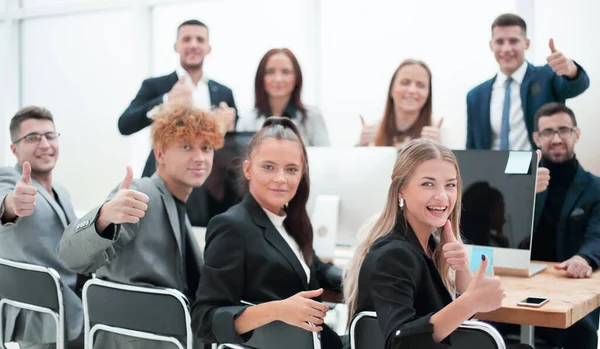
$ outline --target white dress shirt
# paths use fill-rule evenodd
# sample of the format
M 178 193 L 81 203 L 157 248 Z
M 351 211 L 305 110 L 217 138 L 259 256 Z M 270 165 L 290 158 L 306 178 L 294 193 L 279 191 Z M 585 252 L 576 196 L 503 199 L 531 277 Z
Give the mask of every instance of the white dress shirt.
M 521 87 L 528 65 L 526 60 L 512 75 L 510 103 L 509 122 L 510 126 L 509 139 L 509 150 L 531 150 L 531 146 L 528 135 L 528 131 L 526 126 L 520 92 Z M 492 132 L 492 149 L 496 150 L 500 149 L 500 137 L 502 121 L 503 106 L 504 102 L 507 76 L 503 72 L 498 72 L 492 88 L 490 107 L 490 117 Z
M 208 83 L 209 80 L 204 73 L 198 82 L 195 86 L 188 72 L 181 67 L 177 67 L 176 72 L 179 80 L 183 76 L 186 84 L 192 88 L 192 96 L 193 104 L 194 108 L 201 109 L 205 111 L 210 111 L 212 107 L 209 90 Z M 163 97 L 163 103 L 166 103 L 168 100 L 168 96 L 166 93 Z
M 306 263 L 300 250 L 299 246 L 292 236 L 288 234 L 288 233 L 283 225 L 283 221 L 285 220 L 286 216 L 279 216 L 263 208 L 268 217 L 276 229 L 287 243 L 298 259 L 307 276 L 307 283 L 310 283 L 310 269 Z

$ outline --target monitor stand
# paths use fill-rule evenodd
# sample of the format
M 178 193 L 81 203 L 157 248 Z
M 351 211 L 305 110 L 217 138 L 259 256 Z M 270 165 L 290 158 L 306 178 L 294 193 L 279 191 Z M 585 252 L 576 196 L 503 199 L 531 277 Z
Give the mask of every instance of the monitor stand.
M 340 199 L 338 195 L 318 195 L 315 200 L 315 204 L 310 216 L 313 229 L 313 247 L 317 256 L 323 259 L 333 260 L 335 255 L 336 239 L 338 229 L 339 209 Z

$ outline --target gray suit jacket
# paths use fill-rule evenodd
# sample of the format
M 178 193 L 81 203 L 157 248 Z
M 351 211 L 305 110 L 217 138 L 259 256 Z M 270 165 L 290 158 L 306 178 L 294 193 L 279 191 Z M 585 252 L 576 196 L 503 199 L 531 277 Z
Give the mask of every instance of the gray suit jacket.
M 183 292 L 186 284 L 180 227 L 175 201 L 165 183 L 156 173 L 150 178 L 135 179 L 130 188 L 145 193 L 149 198 L 148 208 L 143 218 L 136 224 L 121 224 L 116 227 L 116 233 L 113 240 L 101 237 L 96 230 L 95 223 L 101 206 L 97 207 L 78 220 L 68 226 L 58 246 L 58 255 L 68 268 L 80 272 L 96 272 L 97 277 L 131 285 L 172 288 Z M 194 253 L 194 259 L 200 268 L 203 264 L 200 248 L 193 236 L 189 236 Z M 115 344 L 116 338 L 98 336 L 95 347 L 108 347 Z M 148 347 L 147 345 L 137 344 L 130 338 L 126 343 L 117 346 L 127 348 Z M 192 229 L 186 214 L 187 232 L 192 235 Z M 108 201 L 117 193 L 117 187 L 108 196 Z
M 56 248 L 68 223 L 76 219 L 69 195 L 63 187 L 54 183 L 53 187 L 63 208 L 63 210 L 57 202 L 36 180 L 32 178 L 32 183 L 38 190 L 35 210 L 31 216 L 19 218 L 13 223 L 8 223 L 0 226 L 0 257 L 11 260 L 53 268 L 58 272 L 64 285 L 64 299 L 67 335 L 70 340 L 77 338 L 82 331 L 83 315 L 81 301 L 75 292 L 77 280 L 77 274 L 66 267 L 59 259 L 56 253 Z M 56 339 L 56 332 L 54 320 L 50 316 L 25 310 L 8 307 L 6 313 L 5 339 L 12 339 L 34 343 L 54 343 Z M 14 168 L 8 167 L 0 168 L 0 217 L 4 211 L 4 201 L 7 194 L 14 189 L 22 174 L 22 168 L 18 166 Z

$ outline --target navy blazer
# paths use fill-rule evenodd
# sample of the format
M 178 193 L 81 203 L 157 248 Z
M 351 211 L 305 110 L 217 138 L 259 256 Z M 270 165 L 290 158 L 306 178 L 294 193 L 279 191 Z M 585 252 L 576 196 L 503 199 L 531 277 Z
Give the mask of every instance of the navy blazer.
M 574 178 L 566 194 L 559 218 L 556 244 L 558 261 L 564 261 L 575 255 L 581 255 L 589 258 L 597 269 L 600 264 L 600 178 L 586 171 L 579 165 Z M 536 232 L 547 195 L 547 190 L 536 195 L 536 203 L 534 221 L 534 232 Z
M 550 102 L 559 102 L 564 104 L 566 99 L 576 97 L 585 91 L 589 85 L 589 77 L 583 68 L 576 63 L 578 70 L 577 78 L 571 79 L 558 75 L 547 65 L 538 67 L 529 63 L 521 86 L 520 93 L 525 121 L 529 136 L 529 140 L 533 149 L 537 149 L 532 137 L 534 130 L 534 117 L 537 110 L 543 105 Z M 490 117 L 490 106 L 492 89 L 496 76 L 474 88 L 467 94 L 467 136 L 466 149 L 491 149 L 492 143 L 492 131 Z
M 147 79 L 143 81 L 140 89 L 134 99 L 120 117 L 118 123 L 119 132 L 123 135 L 130 135 L 143 129 L 151 124 L 152 120 L 147 117 L 147 113 L 154 107 L 163 103 L 163 95 L 169 92 L 179 79 L 177 73 L 174 72 L 168 75 Z M 236 124 L 238 120 L 238 114 L 231 89 L 212 80 L 208 80 L 208 84 L 211 104 L 217 107 L 220 102 L 226 102 L 229 107 L 236 108 Z M 151 151 L 141 176 L 150 177 L 154 172 L 156 167 L 154 155 Z

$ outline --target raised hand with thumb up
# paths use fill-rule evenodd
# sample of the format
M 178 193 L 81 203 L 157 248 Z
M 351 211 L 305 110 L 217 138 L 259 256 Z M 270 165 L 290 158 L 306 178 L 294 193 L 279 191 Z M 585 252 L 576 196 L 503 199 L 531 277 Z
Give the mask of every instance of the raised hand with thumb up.
M 235 130 L 235 123 L 236 109 L 228 106 L 226 102 L 223 101 L 219 103 L 219 107 L 212 110 L 217 113 L 217 115 L 223 119 L 224 124 L 226 131 L 230 132 Z
M 22 166 L 22 176 L 16 184 L 14 190 L 7 195 L 5 201 L 5 211 L 1 220 L 11 221 L 18 217 L 24 217 L 33 214 L 35 206 L 35 201 L 38 190 L 33 186 L 31 176 L 31 167 L 29 162 L 25 161 Z
M 177 82 L 167 94 L 167 103 L 171 105 L 177 104 L 178 105 L 192 105 L 192 89 L 186 82 L 185 76 L 181 76 Z
M 421 135 L 420 133 L 421 138 L 426 138 L 438 141 L 439 143 L 440 139 L 440 132 L 444 119 L 445 118 L 441 118 L 434 126 L 424 126 L 421 131 Z
M 572 60 L 567 58 L 564 54 L 556 49 L 553 38 L 549 38 L 549 44 L 550 54 L 547 58 L 547 61 L 552 70 L 558 75 L 566 76 L 570 78 L 574 78 L 577 76 L 578 70 L 577 66 Z
M 96 222 L 96 228 L 98 232 L 102 232 L 111 224 L 136 223 L 145 216 L 145 212 L 148 207 L 149 198 L 146 194 L 137 191 L 130 188 L 133 178 L 132 168 L 128 166 L 126 175 L 118 190 L 112 199 L 104 204 L 100 210 L 99 216 Z
M 550 172 L 548 168 L 540 167 L 539 166 L 542 156 L 542 152 L 538 149 L 536 152 L 538 158 L 537 163 L 538 164 L 536 184 L 536 194 L 542 192 L 546 190 L 549 184 L 550 178 Z
M 374 140 L 377 134 L 379 126 L 378 124 L 367 124 L 364 119 L 362 115 L 360 115 L 361 127 L 361 131 L 358 146 L 369 146 Z
M 479 268 L 477 272 L 473 277 L 467 289 L 462 297 L 467 297 L 475 313 L 484 312 L 489 312 L 497 309 L 502 305 L 502 301 L 505 295 L 499 278 L 497 277 L 490 278 L 485 276 L 486 270 L 489 262 L 485 255 L 481 255 L 482 260 Z
M 460 243 L 454 234 L 450 220 L 447 220 L 444 226 L 444 240 L 445 242 L 442 248 L 444 258 L 450 267 L 451 268 L 456 271 L 469 271 L 469 263 L 466 251 L 462 243 Z

